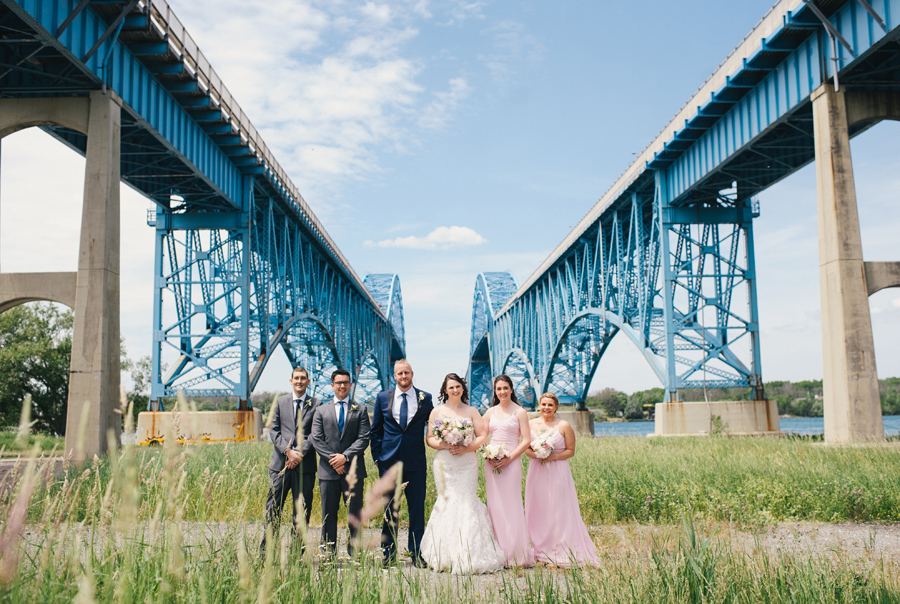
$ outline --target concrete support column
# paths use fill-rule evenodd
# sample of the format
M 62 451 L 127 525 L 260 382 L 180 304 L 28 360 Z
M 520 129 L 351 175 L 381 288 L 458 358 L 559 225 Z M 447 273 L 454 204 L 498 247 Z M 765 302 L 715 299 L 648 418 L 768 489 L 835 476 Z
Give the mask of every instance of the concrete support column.
M 831 443 L 883 440 L 883 428 L 867 289 L 862 251 L 848 130 L 847 108 L 844 92 L 835 92 L 831 84 L 827 82 L 812 94 L 814 122 L 817 193 L 822 334 L 825 441 Z
M 113 94 L 94 91 L 90 97 L 83 207 L 75 304 L 75 314 L 70 371 L 65 450 L 77 461 L 90 458 L 107 450 L 107 434 L 111 433 L 118 443 L 121 435 L 121 417 L 115 413 L 119 401 L 120 373 L 119 279 L 120 273 L 120 139 L 121 101 Z M 84 430 L 83 447 L 78 447 L 79 433 Z

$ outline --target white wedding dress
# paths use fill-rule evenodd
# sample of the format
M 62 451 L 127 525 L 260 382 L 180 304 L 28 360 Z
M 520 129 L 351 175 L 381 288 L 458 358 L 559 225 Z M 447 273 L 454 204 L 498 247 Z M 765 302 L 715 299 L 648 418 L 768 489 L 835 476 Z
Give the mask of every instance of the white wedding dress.
M 422 539 L 420 551 L 423 558 L 431 568 L 440 571 L 448 570 L 455 574 L 471 574 L 491 572 L 504 567 L 506 556 L 494 541 L 491 522 L 485 505 L 477 496 L 479 462 L 474 452 L 454 456 L 447 450 L 437 450 L 433 465 L 435 483 L 437 488 L 437 498 Z

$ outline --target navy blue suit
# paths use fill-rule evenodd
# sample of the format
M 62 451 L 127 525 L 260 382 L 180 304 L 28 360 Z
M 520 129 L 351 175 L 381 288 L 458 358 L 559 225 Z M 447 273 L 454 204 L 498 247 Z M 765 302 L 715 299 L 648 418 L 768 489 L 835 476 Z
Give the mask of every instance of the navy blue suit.
M 415 560 L 420 557 L 419 548 L 425 528 L 425 501 L 427 474 L 427 463 L 424 438 L 428 420 L 433 408 L 432 398 L 430 394 L 412 387 L 409 393 L 416 397 L 418 408 L 415 414 L 410 418 L 404 431 L 392 415 L 394 389 L 379 393 L 375 398 L 370 436 L 372 455 L 382 477 L 397 461 L 403 462 L 403 481 L 408 482 L 405 491 L 409 515 L 409 530 L 408 549 Z M 387 504 L 385 518 L 382 529 L 382 539 L 386 559 L 395 556 L 396 550 L 395 539 L 397 520 L 392 501 Z

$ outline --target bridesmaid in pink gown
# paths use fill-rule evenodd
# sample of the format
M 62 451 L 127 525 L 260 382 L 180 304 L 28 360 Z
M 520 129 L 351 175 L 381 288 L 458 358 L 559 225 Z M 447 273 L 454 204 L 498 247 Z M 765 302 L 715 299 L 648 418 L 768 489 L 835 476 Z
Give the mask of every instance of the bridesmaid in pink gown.
M 510 456 L 497 462 L 488 462 L 485 469 L 487 505 L 493 528 L 494 538 L 506 556 L 507 566 L 534 566 L 535 559 L 526 528 L 521 488 L 522 476 L 521 456 L 530 446 L 528 419 L 525 410 L 518 405 L 511 378 L 501 375 L 494 379 L 494 391 L 492 407 L 485 413 L 484 422 L 488 426 L 492 443 L 505 443 Z
M 537 457 L 533 449 L 529 448 L 525 453 L 531 460 L 526 481 L 525 497 L 526 523 L 537 560 L 562 567 L 577 566 L 600 566 L 595 547 L 581 517 L 578 499 L 568 460 L 575 452 L 575 435 L 570 423 L 554 417 L 560 403 L 553 393 L 542 394 L 539 403 L 540 417 L 530 421 L 531 440 L 547 435 L 553 448 L 549 456 L 542 460 Z

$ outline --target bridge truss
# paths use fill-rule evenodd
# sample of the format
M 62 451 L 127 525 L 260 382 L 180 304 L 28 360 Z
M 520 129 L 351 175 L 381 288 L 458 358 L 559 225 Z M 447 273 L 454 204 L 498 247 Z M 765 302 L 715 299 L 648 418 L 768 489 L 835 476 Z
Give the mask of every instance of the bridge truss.
M 469 370 L 471 387 L 481 405 L 489 404 L 492 376 L 510 374 L 528 404 L 534 404 L 534 392 L 554 391 L 564 401 L 583 403 L 593 376 L 612 338 L 621 331 L 638 348 L 665 388 L 667 401 L 679 400 L 683 389 L 747 387 L 753 400 L 763 399 L 752 220 L 759 214 L 757 194 L 812 161 L 815 155 L 811 93 L 825 83 L 850 90 L 900 90 L 900 32 L 894 15 L 900 14 L 900 0 L 882 0 L 878 2 L 781 0 L 763 19 L 524 284 L 517 288 L 511 275 L 485 273 L 476 279 Z M 851 137 L 871 126 L 871 122 L 852 126 Z
M 391 361 L 402 356 L 405 345 L 399 282 L 395 276 L 373 275 L 365 282 L 358 277 L 296 189 L 258 133 L 165 0 L 0 0 L 0 97 L 86 97 L 96 90 L 115 97 L 121 106 L 121 178 L 156 204 L 147 221 L 156 228 L 151 401 L 181 393 L 197 396 L 235 396 L 245 403 L 277 346 L 283 349 L 292 364 L 309 369 L 314 393 L 330 383 L 331 370 L 346 367 L 360 382 L 356 396 L 366 399 L 374 388 L 388 387 Z M 87 135 L 55 123 L 34 123 L 83 155 L 87 146 Z

